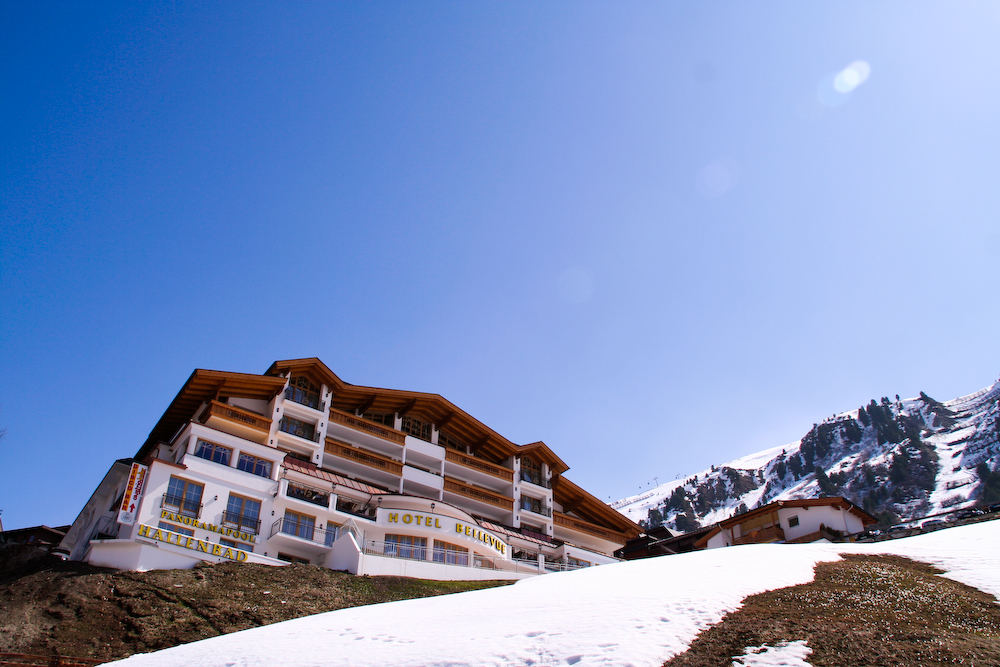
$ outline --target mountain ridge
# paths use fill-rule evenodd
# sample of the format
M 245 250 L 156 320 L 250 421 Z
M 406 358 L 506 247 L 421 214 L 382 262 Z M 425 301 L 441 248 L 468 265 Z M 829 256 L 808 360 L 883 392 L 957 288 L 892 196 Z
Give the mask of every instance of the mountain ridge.
M 886 524 L 987 502 L 1000 502 L 1000 379 L 992 385 L 942 403 L 921 391 L 917 397 L 906 399 L 884 397 L 817 422 L 800 440 L 756 452 L 611 503 L 612 507 L 648 527 L 663 525 L 675 531 L 687 532 L 775 500 L 841 495 L 859 504 Z

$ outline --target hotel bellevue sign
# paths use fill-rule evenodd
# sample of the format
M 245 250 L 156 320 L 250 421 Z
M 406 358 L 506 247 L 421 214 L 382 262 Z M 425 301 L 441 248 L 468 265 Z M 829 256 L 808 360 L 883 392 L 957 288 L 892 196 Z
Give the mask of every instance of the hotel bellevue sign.
M 465 540 L 478 542 L 489 547 L 499 555 L 507 558 L 508 550 L 508 545 L 498 537 L 474 524 L 461 521 L 446 516 L 428 513 L 380 508 L 377 513 L 376 522 L 381 525 L 395 527 L 419 528 L 441 533 L 441 539 L 448 539 L 459 536 Z

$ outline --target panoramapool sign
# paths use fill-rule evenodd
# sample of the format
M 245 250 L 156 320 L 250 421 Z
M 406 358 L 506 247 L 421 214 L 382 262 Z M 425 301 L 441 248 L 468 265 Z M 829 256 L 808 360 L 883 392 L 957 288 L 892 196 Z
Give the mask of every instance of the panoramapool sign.
M 254 544 L 256 540 L 256 536 L 252 533 L 241 531 L 232 527 L 220 526 L 200 521 L 192 517 L 185 516 L 165 510 L 161 510 L 160 518 L 164 520 L 186 525 L 194 529 L 199 529 L 217 533 L 245 543 Z

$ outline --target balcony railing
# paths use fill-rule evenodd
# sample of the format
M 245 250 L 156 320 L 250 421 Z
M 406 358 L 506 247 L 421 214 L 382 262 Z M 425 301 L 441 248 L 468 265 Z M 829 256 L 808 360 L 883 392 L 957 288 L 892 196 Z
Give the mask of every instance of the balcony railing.
M 624 542 L 624 536 L 617 532 L 602 527 L 587 521 L 570 516 L 554 510 L 553 515 L 555 525 L 564 527 L 591 534 L 613 542 Z
M 411 560 L 482 569 L 497 570 L 496 564 L 487 559 L 483 558 L 477 554 L 464 551 L 437 548 L 429 549 L 425 546 L 370 540 L 365 540 L 362 545 L 362 550 L 364 554 L 384 557 Z M 427 558 L 430 553 L 431 559 Z
M 325 508 L 329 508 L 330 498 L 329 493 L 305 487 L 292 484 L 288 484 L 286 492 L 287 497 L 293 498 Z
M 467 484 L 458 480 L 445 476 L 443 490 L 477 500 L 484 503 L 493 505 L 509 511 L 513 511 L 513 499 L 501 495 L 485 489 Z
M 551 488 L 551 481 L 545 478 L 540 474 L 533 474 L 521 469 L 520 474 L 520 479 L 522 480 L 544 488 Z
M 182 496 L 172 495 L 168 493 L 163 495 L 161 502 L 161 507 L 166 508 L 174 508 L 178 514 L 194 518 L 199 518 L 202 507 L 202 503 L 193 501 Z
M 320 545 L 331 546 L 339 534 L 338 528 L 326 529 L 311 524 L 298 522 L 288 518 L 279 518 L 272 525 L 269 538 L 279 534 L 287 535 L 300 538 Z
M 325 445 L 325 452 L 370 467 L 398 476 L 402 474 L 402 463 L 393 459 L 328 438 Z
M 401 445 L 405 444 L 405 434 L 396 430 L 364 419 L 336 409 L 330 409 L 330 421 L 339 424 L 373 435 L 394 443 Z
M 445 453 L 447 461 L 483 472 L 508 482 L 513 481 L 513 470 L 507 468 L 490 462 L 460 453 L 450 449 L 446 449 Z
M 758 543 L 764 543 L 776 541 L 783 541 L 785 538 L 783 530 L 780 525 L 774 525 L 762 528 L 733 539 L 735 545 Z
M 545 570 L 554 572 L 571 571 L 588 567 L 585 565 L 559 561 L 551 561 L 546 558 L 544 565 Z
M 222 513 L 222 524 L 228 526 L 232 526 L 242 531 L 254 534 L 258 534 L 260 530 L 260 518 L 249 516 L 227 510 Z
M 208 409 L 202 419 L 204 423 L 214 417 L 218 417 L 228 421 L 237 423 L 243 426 L 266 433 L 270 431 L 271 420 L 263 416 L 248 410 L 225 404 L 216 400 L 212 400 L 209 404 Z

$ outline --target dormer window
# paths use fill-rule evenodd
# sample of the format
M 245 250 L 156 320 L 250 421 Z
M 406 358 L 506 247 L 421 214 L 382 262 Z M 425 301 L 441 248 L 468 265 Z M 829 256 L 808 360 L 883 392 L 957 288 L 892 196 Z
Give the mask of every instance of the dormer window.
M 542 473 L 541 464 L 530 458 L 521 458 L 521 480 L 544 487 L 544 479 Z
M 431 437 L 431 424 L 411 417 L 403 417 L 402 422 L 401 430 L 410 435 L 429 441 Z
M 314 409 L 320 409 L 320 398 L 319 387 L 306 378 L 301 376 L 291 378 L 289 385 L 285 391 L 285 398 L 287 399 Z

